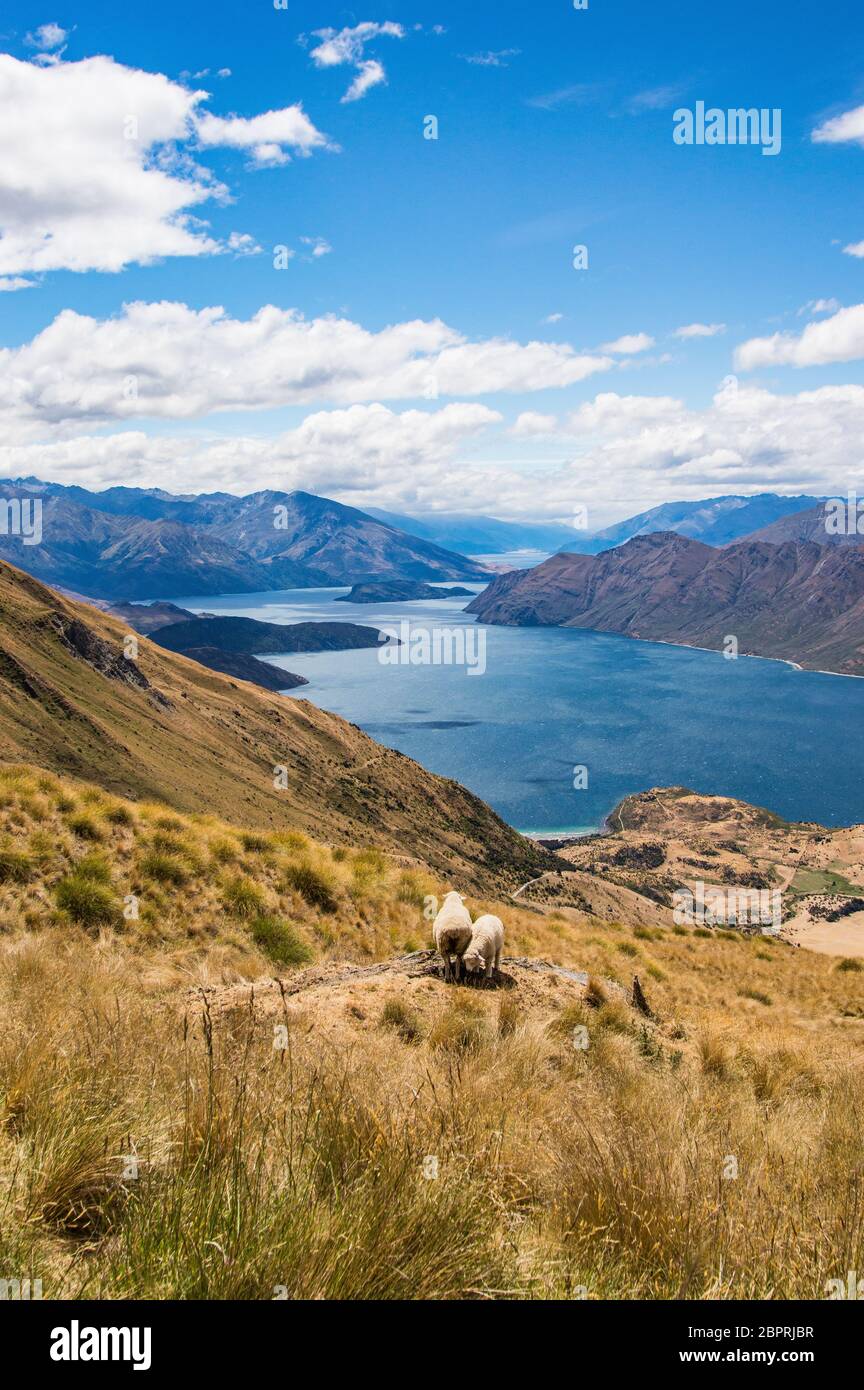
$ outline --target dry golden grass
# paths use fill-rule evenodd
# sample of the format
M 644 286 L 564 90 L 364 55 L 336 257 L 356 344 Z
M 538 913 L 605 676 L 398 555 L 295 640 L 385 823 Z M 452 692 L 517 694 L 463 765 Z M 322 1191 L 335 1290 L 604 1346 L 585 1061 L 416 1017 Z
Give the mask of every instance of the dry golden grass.
M 242 834 L 209 817 L 181 817 L 158 806 L 128 805 L 45 774 L 18 770 L 0 780 L 4 875 L 0 887 L 0 1276 L 42 1279 L 45 1297 L 222 1298 L 299 1298 L 823 1297 L 827 1281 L 861 1267 L 864 1251 L 860 1134 L 864 1113 L 864 974 L 766 939 L 640 931 L 568 913 L 544 916 L 489 902 L 508 920 L 508 954 L 542 955 L 591 974 L 590 989 L 506 990 L 452 989 L 426 978 L 395 989 L 379 976 L 359 978 L 329 1005 L 326 979 L 265 1011 L 244 983 L 275 970 L 252 933 L 261 904 L 322 962 L 370 962 L 428 942 L 423 899 L 447 886 L 386 859 L 325 849 L 299 837 Z M 77 926 L 56 903 L 56 887 L 71 876 L 123 898 L 141 888 L 141 917 Z M 637 971 L 658 1022 L 634 1012 L 613 982 L 627 984 Z M 149 877 L 144 864 L 155 853 L 183 865 L 183 883 Z M 234 1007 L 219 1009 L 194 984 L 230 985 Z M 97 837 L 68 824 L 83 813 L 94 823 Z M 320 907 L 321 882 L 335 900 L 333 912 Z

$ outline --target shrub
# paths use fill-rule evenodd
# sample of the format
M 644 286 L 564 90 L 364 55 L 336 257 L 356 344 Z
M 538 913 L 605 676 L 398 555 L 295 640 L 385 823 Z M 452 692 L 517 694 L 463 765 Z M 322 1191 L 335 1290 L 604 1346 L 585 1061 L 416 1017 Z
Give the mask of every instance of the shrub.
M 134 816 L 129 808 L 122 801 L 108 806 L 105 811 L 105 816 L 109 823 L 116 826 L 130 826 L 134 824 L 135 820 Z
M 106 884 L 111 882 L 111 871 L 109 862 L 102 855 L 91 853 L 82 858 L 75 866 L 74 873 L 77 877 L 85 878 L 94 882 Z
M 241 841 L 243 849 L 248 853 L 263 853 L 272 848 L 270 837 L 258 833 L 244 832 L 241 836 Z
M 180 859 L 170 854 L 160 852 L 154 849 L 147 853 L 143 858 L 140 866 L 142 874 L 160 883 L 181 886 L 187 882 L 190 876 L 188 868 Z
M 235 861 L 239 855 L 240 847 L 237 842 L 226 837 L 217 837 L 209 842 L 209 850 L 214 860 L 220 864 L 227 864 Z
M 104 837 L 104 831 L 94 817 L 84 812 L 79 812 L 69 817 L 67 823 L 70 830 L 79 838 L 92 841 L 101 841 Z
M 252 880 L 238 873 L 223 885 L 223 900 L 227 911 L 232 915 L 243 918 L 263 917 L 266 904 L 263 892 Z
M 32 857 L 23 851 L 3 847 L 0 851 L 0 883 L 27 883 L 34 872 L 34 863 Z
M 843 958 L 837 965 L 836 969 L 841 972 L 846 972 L 857 973 L 864 970 L 864 963 L 857 959 L 851 958 Z
M 82 926 L 90 928 L 120 922 L 121 914 L 117 901 L 109 888 L 97 879 L 75 871 L 60 881 L 55 890 L 55 902 L 72 920 Z
M 300 893 L 306 902 L 324 912 L 331 913 L 335 912 L 338 906 L 331 881 L 327 876 L 308 861 L 288 866 L 285 876 L 286 886 Z
M 313 952 L 297 931 L 293 925 L 277 917 L 262 915 L 255 919 L 252 925 L 252 935 L 256 944 L 275 963 L 287 966 L 299 966 L 307 963 L 313 959 Z

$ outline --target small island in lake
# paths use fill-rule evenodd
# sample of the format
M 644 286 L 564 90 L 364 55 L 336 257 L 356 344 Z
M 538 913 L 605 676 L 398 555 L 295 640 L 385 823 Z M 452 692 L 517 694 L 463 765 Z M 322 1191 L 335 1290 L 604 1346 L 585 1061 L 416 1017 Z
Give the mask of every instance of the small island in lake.
M 356 583 L 347 595 L 340 596 L 335 601 L 358 603 L 374 603 L 395 600 L 425 600 L 461 597 L 473 597 L 473 591 L 458 586 L 438 587 L 416 580 L 379 580 Z

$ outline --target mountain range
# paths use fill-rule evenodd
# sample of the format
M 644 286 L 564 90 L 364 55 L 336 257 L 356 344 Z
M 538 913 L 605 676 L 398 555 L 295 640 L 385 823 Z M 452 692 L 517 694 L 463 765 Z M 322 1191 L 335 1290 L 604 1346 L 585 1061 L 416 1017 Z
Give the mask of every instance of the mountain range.
M 157 489 L 113 488 L 99 493 L 30 478 L 0 481 L 3 499 L 38 499 L 42 501 L 41 544 L 27 544 L 18 536 L 0 533 L 0 557 L 45 581 L 99 599 L 120 600 L 349 585 L 374 577 L 444 580 L 485 578 L 488 572 L 476 562 L 398 530 L 358 510 L 305 492 L 261 492 L 242 497 L 222 493 L 176 498 Z
M 530 570 L 512 571 L 495 579 L 466 609 L 488 624 L 556 625 L 619 633 L 639 638 L 722 650 L 730 634 L 737 638 L 739 653 L 784 658 L 806 667 L 848 674 L 864 674 L 864 546 L 832 547 L 805 541 L 778 544 L 745 540 L 718 549 L 669 531 L 638 537 L 596 556 L 559 554 Z
M 490 555 L 523 550 L 547 552 L 566 547 L 567 542 L 579 533 L 572 527 L 560 523 L 524 522 L 508 522 L 489 516 L 458 513 L 431 513 L 420 518 L 368 507 L 368 514 L 404 532 L 466 555 Z
M 714 546 L 726 545 L 794 514 L 820 506 L 823 499 L 806 495 L 788 496 L 765 493 L 753 496 L 731 495 L 693 501 L 665 503 L 596 532 L 573 538 L 560 547 L 561 551 L 588 554 L 596 554 L 622 544 L 636 536 L 662 532 L 675 532 Z

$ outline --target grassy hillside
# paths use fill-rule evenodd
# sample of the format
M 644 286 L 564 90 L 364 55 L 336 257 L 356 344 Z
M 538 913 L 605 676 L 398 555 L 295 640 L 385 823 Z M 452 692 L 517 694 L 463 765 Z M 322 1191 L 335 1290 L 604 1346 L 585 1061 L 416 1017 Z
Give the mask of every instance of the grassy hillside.
M 476 887 L 503 878 L 515 883 L 529 878 L 543 856 L 462 786 L 429 773 L 403 755 L 376 744 L 353 725 L 306 702 L 270 694 L 240 680 L 212 672 L 139 636 L 137 661 L 125 660 L 122 646 L 130 631 L 123 623 L 88 606 L 65 599 L 22 572 L 0 562 L 0 758 L 29 762 L 91 780 L 122 797 L 162 799 L 186 813 L 206 808 L 248 828 L 300 828 L 330 842 L 396 849 L 409 844 L 420 861 L 458 874 Z
M 864 1231 L 859 1165 L 864 1099 L 864 970 L 757 936 L 676 928 L 468 897 L 470 908 L 500 911 L 509 930 L 502 978 L 494 989 L 444 987 L 422 955 L 398 959 L 429 944 L 425 899 L 459 884 L 376 851 L 327 848 L 296 832 L 254 832 L 157 804 L 133 804 L 95 787 L 30 768 L 5 768 L 0 781 L 0 1266 L 43 1281 L 44 1296 L 233 1298 L 314 1297 L 824 1297 L 826 1281 L 862 1267 Z M 653 1017 L 631 1006 L 632 974 L 639 974 Z M 131 893 L 139 916 L 122 915 Z

